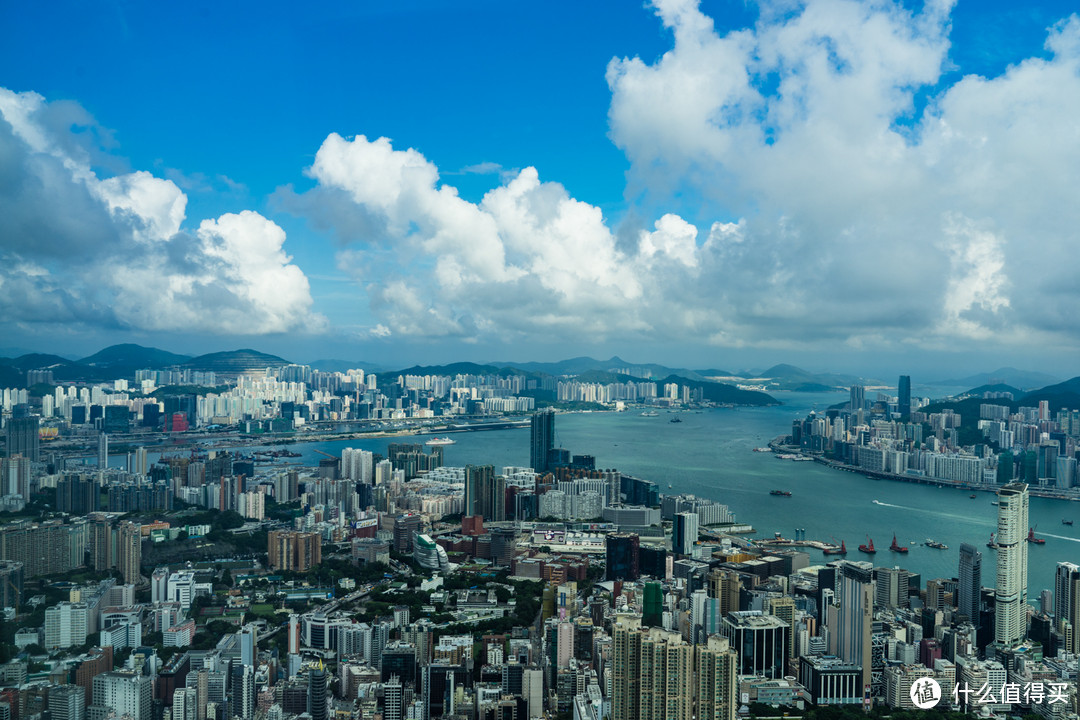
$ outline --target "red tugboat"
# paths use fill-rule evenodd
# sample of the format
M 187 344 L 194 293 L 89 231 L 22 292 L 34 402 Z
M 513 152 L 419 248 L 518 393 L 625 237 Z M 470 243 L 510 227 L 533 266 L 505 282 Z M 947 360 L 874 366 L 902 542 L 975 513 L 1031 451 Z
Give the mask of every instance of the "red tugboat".
M 1029 543 L 1040 545 L 1047 543 L 1045 539 L 1035 537 L 1035 528 L 1029 528 L 1029 533 L 1026 539 Z
M 909 548 L 905 546 L 900 546 L 897 541 L 895 533 L 891 545 L 889 549 L 894 552 L 901 553 L 909 553 Z
M 874 547 L 872 538 L 867 535 L 868 544 L 860 544 L 858 550 L 864 553 L 871 554 L 877 553 Z
M 828 548 L 822 551 L 824 555 L 840 555 L 842 556 L 847 554 L 846 547 L 843 540 L 838 548 Z

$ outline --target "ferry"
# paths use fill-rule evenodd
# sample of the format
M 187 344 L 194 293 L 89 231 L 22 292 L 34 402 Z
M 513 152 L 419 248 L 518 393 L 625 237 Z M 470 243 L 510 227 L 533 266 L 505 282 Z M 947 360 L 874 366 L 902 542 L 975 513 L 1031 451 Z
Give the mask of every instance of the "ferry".
M 776 496 L 791 497 L 792 493 L 790 491 L 775 489 L 770 491 L 770 495 Z
M 1062 521 L 1062 525 L 1072 526 L 1073 524 L 1073 520 L 1069 519 L 1064 519 L 1063 517 Z
M 997 549 L 998 546 L 994 539 L 994 533 L 991 533 L 990 539 L 987 544 L 987 547 L 993 549 Z
M 1040 545 L 1046 544 L 1046 539 L 1035 537 L 1035 528 L 1029 528 L 1029 533 L 1026 539 L 1029 543 Z
M 655 417 L 659 416 L 659 413 L 655 411 L 646 411 L 641 413 L 641 417 Z
M 867 535 L 868 543 L 866 544 L 860 544 L 858 550 L 868 554 L 872 554 L 876 553 L 876 549 L 874 547 L 872 538 Z
M 925 542 L 926 546 L 931 548 L 945 550 L 949 549 L 947 545 L 943 543 L 939 542 L 933 540 L 928 538 Z
M 683 421 L 677 416 L 674 417 L 670 419 L 671 424 L 672 423 L 680 423 Z
M 428 446 L 441 446 L 452 445 L 457 442 L 449 437 L 438 438 L 440 437 L 435 437 L 425 443 Z
M 753 452 L 772 452 L 772 449 L 768 447 L 755 447 L 757 448 L 753 448 Z
M 899 546 L 895 533 L 890 547 L 890 551 L 901 553 L 909 553 L 909 548 L 905 546 Z

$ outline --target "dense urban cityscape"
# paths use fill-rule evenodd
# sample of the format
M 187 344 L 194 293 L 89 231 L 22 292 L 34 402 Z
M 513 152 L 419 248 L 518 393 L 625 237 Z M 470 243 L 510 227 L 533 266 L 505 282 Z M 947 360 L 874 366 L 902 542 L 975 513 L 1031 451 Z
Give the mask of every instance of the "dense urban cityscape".
M 1064 385 L 1030 392 L 995 384 L 941 400 L 912 396 L 910 377 L 900 377 L 895 394 L 852 384 L 846 400 L 796 422 L 760 452 L 821 463 L 878 478 L 995 494 L 997 529 L 985 550 L 974 536 L 954 550 L 954 574 L 928 578 L 903 567 L 909 547 L 850 546 L 806 537 L 760 536 L 740 509 L 723 503 L 723 472 L 713 498 L 678 493 L 653 480 L 597 467 L 596 457 L 557 446 L 560 413 L 599 409 L 675 423 L 694 413 L 736 412 L 738 404 L 711 402 L 701 380 L 657 381 L 636 365 L 565 377 L 478 366 L 469 373 L 326 372 L 240 351 L 161 369 L 141 369 L 108 381 L 56 380 L 80 371 L 79 364 L 48 356 L 14 359 L 11 365 L 39 364 L 2 395 L 5 445 L 0 546 L 3 608 L 0 712 L 13 718 L 249 719 L 379 717 L 390 720 L 565 717 L 581 720 L 763 716 L 831 707 L 903 711 L 918 707 L 920 681 L 935 680 L 940 707 L 991 717 L 1026 712 L 1051 720 L 1075 715 L 1080 612 L 1080 565 L 1058 562 L 1052 587 L 1028 591 L 1028 544 L 1045 542 L 1028 521 L 1029 497 L 1042 494 L 1070 509 L 1077 498 L 1078 411 L 1061 404 Z M 516 428 L 529 467 L 447 466 L 443 458 L 463 432 L 483 434 L 494 428 Z M 334 435 L 355 440 L 390 436 L 386 455 L 351 446 L 306 468 L 290 448 Z M 740 385 L 748 405 L 775 404 L 776 379 L 757 378 Z M 888 565 L 873 564 L 876 551 L 889 552 Z
M 1080 13 L 1072 0 L 660 0 L 260 3 L 252 2 L 0 1 L 0 720 L 1080 720 L 1080 202 Z

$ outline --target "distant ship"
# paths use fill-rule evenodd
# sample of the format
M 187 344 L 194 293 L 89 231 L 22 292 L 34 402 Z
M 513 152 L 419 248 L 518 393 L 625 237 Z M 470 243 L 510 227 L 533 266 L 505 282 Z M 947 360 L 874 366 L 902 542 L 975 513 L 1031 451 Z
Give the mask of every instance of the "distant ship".
M 641 413 L 642 418 L 643 417 L 656 417 L 660 414 L 659 413 L 655 411 L 646 411 Z
M 753 448 L 753 452 L 772 452 L 772 449 L 768 447 L 755 447 L 757 448 Z
M 997 549 L 998 546 L 994 539 L 994 533 L 991 533 L 990 539 L 987 544 L 987 547 L 993 549 Z
M 974 493 L 973 492 L 970 496 L 971 499 L 976 499 L 977 497 L 978 496 Z
M 776 496 L 780 496 L 789 497 L 793 495 L 790 491 L 775 489 L 770 491 L 770 495 Z
M 673 423 L 682 423 L 681 419 L 677 416 L 676 416 L 672 418 L 671 418 L 670 422 Z
M 842 541 L 839 547 L 826 548 L 823 552 L 824 555 L 847 555 L 846 547 L 843 541 Z
M 905 546 L 900 546 L 897 541 L 895 533 L 891 545 L 889 549 L 894 552 L 903 553 L 909 553 L 909 548 Z
M 1063 525 L 1072 526 L 1073 524 L 1073 520 L 1069 519 L 1064 519 L 1063 517 L 1062 521 L 1061 521 Z
M 874 547 L 873 540 L 867 535 L 868 543 L 859 545 L 859 551 L 869 554 L 873 554 L 876 553 L 876 549 Z
M 946 550 L 948 549 L 948 545 L 933 540 L 928 538 L 925 542 L 926 546 L 937 549 Z
M 1035 537 L 1035 528 L 1029 528 L 1029 533 L 1026 539 L 1028 542 L 1033 544 L 1042 545 L 1046 543 L 1045 539 Z
M 455 444 L 456 441 L 448 437 L 438 438 L 440 437 L 435 437 L 425 443 L 428 446 L 443 446 Z

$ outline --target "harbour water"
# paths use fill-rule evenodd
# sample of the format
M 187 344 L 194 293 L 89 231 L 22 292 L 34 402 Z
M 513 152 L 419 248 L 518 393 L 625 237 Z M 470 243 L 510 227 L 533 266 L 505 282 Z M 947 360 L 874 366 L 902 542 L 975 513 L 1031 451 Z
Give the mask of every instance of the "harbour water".
M 847 399 L 846 395 L 779 393 L 783 406 L 764 408 L 720 409 L 679 413 L 680 423 L 669 422 L 673 415 L 662 411 L 657 417 L 642 417 L 640 411 L 559 414 L 556 419 L 556 443 L 576 454 L 595 455 L 597 468 L 612 468 L 659 483 L 662 493 L 690 493 L 729 504 L 739 521 L 753 525 L 756 537 L 772 537 L 777 531 L 792 539 L 797 528 L 804 528 L 806 538 L 847 543 L 848 559 L 873 561 L 875 565 L 903 567 L 927 579 L 956 576 L 960 543 L 969 541 L 983 553 L 982 582 L 985 587 L 995 584 L 995 551 L 985 546 L 996 526 L 994 494 L 967 491 L 868 478 L 812 462 L 794 462 L 752 450 L 789 431 L 793 420 Z M 1062 518 L 1080 520 L 1080 503 L 1032 497 L 1029 518 L 1046 545 L 1029 544 L 1029 599 L 1034 600 L 1043 588 L 1052 588 L 1055 565 L 1062 561 L 1080 562 L 1080 525 L 1063 526 Z M 529 433 L 527 429 L 453 433 L 455 444 L 444 447 L 446 465 L 486 464 L 526 466 L 529 462 Z M 314 466 L 322 456 L 316 450 L 338 455 L 347 446 L 384 453 L 389 442 L 425 442 L 431 435 L 293 444 L 288 448 L 302 455 L 291 462 Z M 878 551 L 873 557 L 856 550 L 871 536 Z M 888 551 L 894 532 L 899 543 L 911 549 L 906 555 Z M 927 538 L 949 545 L 947 551 L 924 546 Z M 819 551 L 809 550 L 813 563 L 827 561 Z M 790 490 L 791 497 L 769 495 L 772 489 Z

